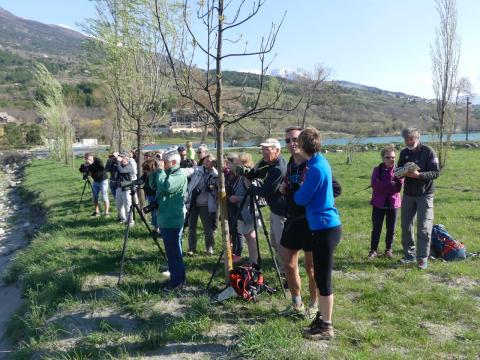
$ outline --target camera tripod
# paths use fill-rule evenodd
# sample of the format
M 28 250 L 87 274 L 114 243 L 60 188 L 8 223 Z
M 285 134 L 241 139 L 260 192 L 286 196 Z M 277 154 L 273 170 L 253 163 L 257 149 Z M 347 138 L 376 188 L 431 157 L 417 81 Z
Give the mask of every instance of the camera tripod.
M 260 220 L 264 235 L 266 239 L 269 249 L 269 251 L 273 261 L 277 279 L 282 290 L 285 298 L 287 298 L 286 292 L 282 282 L 279 268 L 277 260 L 273 251 L 266 225 L 264 221 L 260 206 L 259 205 L 258 198 L 251 194 L 248 190 L 244 200 L 248 195 L 250 198 L 250 210 L 253 216 L 254 227 L 256 243 L 257 247 L 257 258 L 258 256 L 257 264 L 259 269 L 261 269 L 261 255 L 260 251 L 258 231 L 257 220 L 257 211 L 258 213 L 258 220 Z M 210 287 L 212 281 L 217 271 L 224 253 L 223 249 L 218 259 L 209 281 L 205 290 L 208 291 Z M 240 209 L 242 209 L 245 204 L 245 200 L 241 205 Z
M 128 240 L 131 223 L 135 217 L 135 212 L 138 214 L 141 220 L 147 229 L 153 240 L 157 246 L 159 251 L 160 255 L 164 260 L 167 264 L 167 258 L 158 241 L 158 233 L 154 230 L 151 229 L 136 201 L 136 190 L 135 186 L 130 187 L 131 205 L 128 214 L 124 234 L 124 239 L 122 251 L 121 256 L 120 266 L 120 270 L 117 285 L 121 285 L 124 267 L 125 255 L 127 247 Z
M 75 220 L 76 222 L 77 218 L 81 205 L 85 192 L 87 185 L 88 185 L 92 193 L 92 198 L 93 196 L 93 190 L 91 182 L 89 178 L 87 177 L 86 176 L 82 192 L 78 205 L 77 210 L 75 216 Z

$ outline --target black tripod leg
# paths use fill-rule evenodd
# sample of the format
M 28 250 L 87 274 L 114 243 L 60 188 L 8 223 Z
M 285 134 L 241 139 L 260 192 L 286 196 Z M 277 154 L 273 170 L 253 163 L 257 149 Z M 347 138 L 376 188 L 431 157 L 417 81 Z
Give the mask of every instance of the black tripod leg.
M 216 264 L 214 269 L 212 273 L 208 283 L 205 290 L 207 293 L 209 289 L 212 281 L 217 271 L 224 253 L 224 252 L 223 248 L 222 250 Z
M 132 204 L 129 210 L 128 217 L 127 215 L 127 220 L 125 229 L 124 240 L 121 257 L 120 270 L 117 284 L 119 285 L 121 284 L 124 266 L 125 255 L 126 251 L 129 233 L 131 219 L 133 214 L 133 208 L 134 210 L 133 204 Z
M 260 220 L 264 233 L 269 249 L 272 258 L 274 263 L 275 268 L 278 281 L 283 292 L 285 298 L 287 298 L 287 295 L 281 279 L 278 263 L 276 258 L 271 244 L 266 226 L 259 206 L 257 200 L 255 200 L 255 204 L 258 210 Z
M 168 264 L 166 255 L 162 248 L 161 247 L 159 242 L 158 241 L 158 236 L 154 234 L 147 221 L 140 209 L 136 203 L 133 204 L 133 205 L 137 211 L 138 214 L 143 223 L 146 227 L 153 240 L 157 246 L 158 249 L 165 262 Z
M 79 201 L 77 209 L 75 216 L 75 222 L 77 219 L 77 217 L 80 209 L 84 194 L 86 189 L 87 183 L 90 184 L 90 183 L 87 179 L 84 184 L 80 200 Z
M 261 268 L 261 256 L 259 239 L 258 232 L 258 226 L 255 211 L 255 205 L 252 194 L 251 196 L 250 194 L 250 204 L 251 202 L 250 208 L 252 212 L 252 214 L 254 226 L 255 239 L 257 248 L 257 264 L 260 271 Z

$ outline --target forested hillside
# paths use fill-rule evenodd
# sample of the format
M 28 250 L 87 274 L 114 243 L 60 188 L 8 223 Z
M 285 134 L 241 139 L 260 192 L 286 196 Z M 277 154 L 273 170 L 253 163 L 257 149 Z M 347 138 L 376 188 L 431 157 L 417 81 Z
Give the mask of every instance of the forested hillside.
M 63 85 L 65 95 L 79 136 L 105 137 L 106 122 L 112 117 L 111 110 L 108 106 L 104 89 L 90 74 L 88 60 L 93 55 L 86 52 L 85 42 L 89 39 L 80 33 L 54 25 L 47 25 L 19 18 L 0 8 L 0 112 L 7 112 L 22 121 L 33 122 L 36 117 L 32 100 L 40 97 L 32 78 L 32 66 L 38 62 L 44 63 L 51 72 Z M 419 126 L 423 131 L 432 131 L 435 125 L 431 117 L 435 112 L 434 104 L 429 100 L 396 92 L 392 92 L 343 81 L 326 81 L 317 95 L 314 106 L 307 112 L 306 123 L 333 134 L 370 135 L 396 134 L 407 125 Z M 239 139 L 248 138 L 253 134 L 261 136 L 279 133 L 285 124 L 299 123 L 303 114 L 301 105 L 297 110 L 284 114 L 283 118 L 267 119 L 246 119 L 241 127 L 237 125 L 226 132 L 227 137 Z M 245 93 L 233 106 L 237 111 L 255 100 L 248 89 L 258 87 L 258 75 L 231 71 L 224 71 L 224 81 L 227 92 L 234 95 L 245 89 Z M 297 103 L 302 93 L 301 84 L 294 81 L 288 81 L 282 85 L 288 106 Z M 264 88 L 270 92 L 283 81 L 276 78 L 267 77 Z M 459 111 L 457 131 L 463 131 L 464 113 Z M 472 118 L 470 124 L 471 131 L 480 129 L 479 120 Z M 182 106 L 182 102 L 169 101 L 169 106 Z M 480 118 L 480 112 L 477 107 L 473 115 Z

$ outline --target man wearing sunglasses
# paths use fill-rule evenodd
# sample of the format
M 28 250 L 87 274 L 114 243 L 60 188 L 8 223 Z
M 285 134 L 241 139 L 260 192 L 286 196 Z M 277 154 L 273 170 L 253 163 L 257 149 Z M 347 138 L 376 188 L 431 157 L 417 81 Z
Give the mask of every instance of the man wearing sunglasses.
M 301 132 L 302 128 L 297 126 L 292 126 L 285 129 L 285 141 L 287 149 L 291 155 L 284 180 L 280 187 L 280 191 L 285 195 L 286 211 L 286 220 L 281 239 L 282 252 L 286 278 L 292 299 L 292 304 L 287 307 L 281 314 L 291 316 L 307 317 L 310 321 L 314 319 L 317 313 L 318 293 L 314 275 L 314 268 L 312 252 L 312 233 L 309 229 L 305 208 L 296 204 L 294 200 L 294 195 L 304 181 L 306 170 L 307 160 L 301 155 L 297 140 Z M 310 303 L 306 310 L 302 301 L 301 292 L 301 281 L 298 267 L 299 253 L 300 249 L 304 251 L 305 255 L 304 259 L 307 276 L 310 299 Z M 339 196 L 341 192 L 341 186 L 333 176 L 332 181 L 334 197 Z

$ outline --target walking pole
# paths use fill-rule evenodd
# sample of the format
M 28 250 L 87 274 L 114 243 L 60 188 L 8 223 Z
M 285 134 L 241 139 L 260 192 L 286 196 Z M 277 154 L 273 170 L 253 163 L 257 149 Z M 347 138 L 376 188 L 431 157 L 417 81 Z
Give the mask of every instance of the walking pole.
M 222 250 L 215 266 L 212 273 L 208 283 L 205 290 L 207 293 L 209 289 L 212 281 L 214 277 L 215 276 L 221 261 L 224 253 L 224 252 L 223 248 Z

